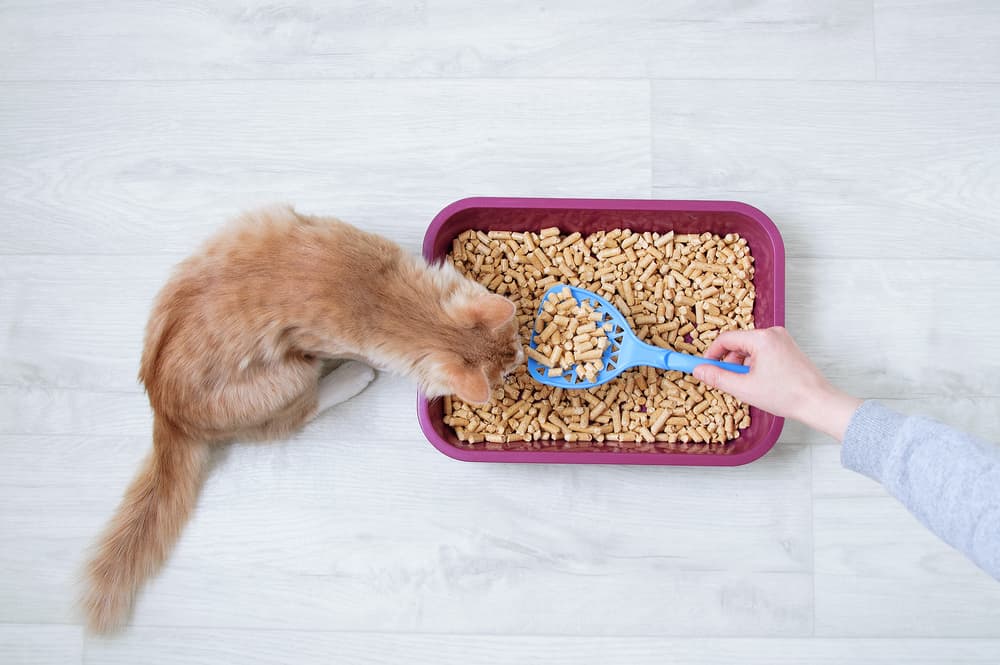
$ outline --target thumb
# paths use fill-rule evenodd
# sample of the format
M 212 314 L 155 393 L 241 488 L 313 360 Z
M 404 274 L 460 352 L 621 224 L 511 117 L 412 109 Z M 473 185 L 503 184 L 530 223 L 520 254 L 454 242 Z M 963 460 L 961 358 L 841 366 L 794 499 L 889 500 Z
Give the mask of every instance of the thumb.
M 697 366 L 693 369 L 693 374 L 695 378 L 711 387 L 716 388 L 728 393 L 733 394 L 738 388 L 744 375 L 737 374 L 723 369 L 710 364 L 705 363 Z

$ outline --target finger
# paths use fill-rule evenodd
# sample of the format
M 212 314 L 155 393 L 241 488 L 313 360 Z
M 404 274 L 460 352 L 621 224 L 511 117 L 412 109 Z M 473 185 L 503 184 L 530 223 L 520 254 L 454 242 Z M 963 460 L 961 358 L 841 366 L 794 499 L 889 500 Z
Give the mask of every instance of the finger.
M 736 351 L 741 353 L 745 356 L 749 356 L 756 350 L 760 331 L 727 331 L 722 333 L 716 338 L 705 352 L 703 356 L 713 359 L 719 359 L 729 352 Z
M 724 356 L 731 352 L 713 342 L 705 351 L 702 355 L 706 358 L 714 360 L 722 360 Z
M 736 351 L 730 351 L 724 356 L 724 361 L 729 363 L 740 364 L 740 365 L 744 364 L 744 360 L 745 356 L 741 353 Z
M 706 364 L 695 367 L 693 374 L 696 378 L 711 387 L 717 388 L 734 396 L 740 398 L 743 386 L 748 379 L 748 375 L 740 374 L 711 365 Z
M 712 342 L 702 355 L 705 357 L 714 360 L 721 360 L 732 351 L 719 343 L 718 338 Z

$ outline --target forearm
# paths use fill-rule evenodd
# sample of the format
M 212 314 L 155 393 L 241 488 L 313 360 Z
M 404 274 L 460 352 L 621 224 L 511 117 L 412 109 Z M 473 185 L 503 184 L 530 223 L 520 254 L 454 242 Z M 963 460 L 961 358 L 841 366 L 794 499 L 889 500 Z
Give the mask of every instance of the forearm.
M 822 432 L 839 441 L 843 441 L 848 426 L 854 414 L 861 405 L 863 401 L 838 390 L 824 381 L 819 385 L 807 391 L 804 396 L 799 402 L 799 407 L 792 417 L 814 429 Z
M 842 462 L 845 467 L 866 475 L 879 482 L 932 531 L 946 542 L 965 554 L 995 578 L 1000 579 L 1000 448 L 928 419 L 902 416 L 874 402 L 865 402 L 853 415 L 846 429 L 842 451 Z

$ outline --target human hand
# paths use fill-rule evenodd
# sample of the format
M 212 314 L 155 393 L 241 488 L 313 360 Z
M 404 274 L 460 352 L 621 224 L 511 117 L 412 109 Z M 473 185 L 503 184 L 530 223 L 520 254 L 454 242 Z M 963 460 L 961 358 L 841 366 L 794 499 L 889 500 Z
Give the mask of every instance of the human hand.
M 736 398 L 782 417 L 792 418 L 841 440 L 853 414 L 862 401 L 833 387 L 799 348 L 789 333 L 782 326 L 767 329 L 724 332 L 717 337 L 705 352 L 705 357 L 740 364 L 747 364 L 752 368 L 748 374 L 738 374 L 707 364 L 695 367 L 694 376 L 703 382 L 730 394 Z

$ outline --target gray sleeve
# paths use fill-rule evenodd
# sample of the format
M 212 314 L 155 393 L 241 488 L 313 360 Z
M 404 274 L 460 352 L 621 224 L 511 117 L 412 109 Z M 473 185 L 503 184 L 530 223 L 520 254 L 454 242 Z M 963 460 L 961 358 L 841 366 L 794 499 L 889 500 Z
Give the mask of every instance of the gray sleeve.
M 875 479 L 907 507 L 920 521 L 943 540 L 963 553 L 996 579 L 1000 579 L 1000 448 L 930 419 L 904 416 L 868 400 L 855 412 L 845 434 L 841 455 L 842 466 Z

